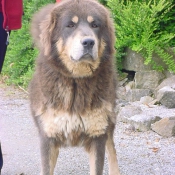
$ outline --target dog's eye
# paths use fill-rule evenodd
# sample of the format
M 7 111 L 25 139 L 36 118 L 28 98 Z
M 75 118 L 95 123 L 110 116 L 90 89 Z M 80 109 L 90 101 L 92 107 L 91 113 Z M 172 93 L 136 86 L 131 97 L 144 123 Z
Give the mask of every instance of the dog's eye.
M 72 28 L 75 27 L 75 24 L 72 22 L 67 25 L 68 28 Z
M 91 24 L 92 28 L 98 28 L 98 25 L 95 23 L 93 23 Z

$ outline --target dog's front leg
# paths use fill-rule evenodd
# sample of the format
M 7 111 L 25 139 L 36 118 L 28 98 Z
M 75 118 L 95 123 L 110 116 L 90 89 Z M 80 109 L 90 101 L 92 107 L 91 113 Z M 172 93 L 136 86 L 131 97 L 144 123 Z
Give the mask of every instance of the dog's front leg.
M 42 136 L 40 137 L 41 151 L 41 165 L 42 163 L 41 175 L 52 175 L 54 174 L 54 170 L 56 163 L 59 151 L 59 149 L 58 145 L 57 145 L 55 140 L 47 137 L 46 136 Z
M 110 127 L 108 131 L 108 136 L 106 144 L 106 148 L 108 160 L 109 168 L 109 175 L 120 175 L 118 163 L 117 158 L 115 147 L 113 137 L 114 129 L 114 125 Z
M 101 175 L 103 174 L 103 170 L 105 155 L 105 147 L 107 136 L 105 135 L 104 135 L 97 137 L 93 138 L 89 146 L 88 153 L 89 151 L 90 167 L 90 175 Z

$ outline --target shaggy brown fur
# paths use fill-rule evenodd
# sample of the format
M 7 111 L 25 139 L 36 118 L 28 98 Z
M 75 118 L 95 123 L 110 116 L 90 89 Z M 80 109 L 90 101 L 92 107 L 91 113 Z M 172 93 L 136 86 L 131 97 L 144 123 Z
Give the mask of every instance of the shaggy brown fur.
M 41 147 L 42 165 L 42 175 L 53 175 L 55 165 L 60 147 L 65 146 L 84 146 L 89 153 L 90 159 L 90 175 L 102 175 L 105 151 L 105 146 L 108 154 L 109 168 L 109 175 L 119 175 L 119 171 L 116 157 L 116 153 L 113 140 L 113 134 L 115 126 L 115 112 L 114 112 L 116 96 L 116 77 L 113 60 L 114 50 L 114 44 L 115 40 L 113 24 L 107 9 L 94 0 L 64 0 L 58 4 L 51 4 L 43 8 L 34 15 L 32 23 L 32 34 L 36 45 L 40 51 L 36 65 L 36 70 L 30 85 L 30 93 L 31 109 L 34 120 L 39 130 Z

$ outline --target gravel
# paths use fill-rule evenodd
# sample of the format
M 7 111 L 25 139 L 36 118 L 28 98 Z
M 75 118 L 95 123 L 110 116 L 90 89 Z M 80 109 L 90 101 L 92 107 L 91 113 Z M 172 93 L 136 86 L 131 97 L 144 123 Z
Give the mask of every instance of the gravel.
M 0 139 L 2 147 L 4 161 L 4 165 L 2 171 L 2 175 L 39 175 L 40 162 L 39 141 L 37 131 L 32 120 L 30 113 L 28 97 L 24 91 L 13 87 L 8 87 L 0 82 Z M 135 130 L 126 123 L 117 122 L 115 133 L 115 143 L 117 151 L 120 170 L 122 175 L 175 175 L 175 137 L 167 138 L 163 138 L 152 131 L 142 132 L 133 131 Z M 88 156 L 83 148 L 67 148 L 65 149 L 61 149 L 55 172 L 55 174 L 64 175 L 85 175 L 89 174 Z M 104 175 L 108 174 L 107 162 L 105 160 Z

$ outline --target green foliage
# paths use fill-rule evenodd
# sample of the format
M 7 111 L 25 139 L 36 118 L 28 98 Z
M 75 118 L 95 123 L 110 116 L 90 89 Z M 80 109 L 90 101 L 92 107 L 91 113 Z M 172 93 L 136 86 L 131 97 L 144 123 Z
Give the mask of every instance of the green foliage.
M 115 24 L 117 41 L 116 42 L 117 55 L 117 59 L 120 64 L 121 60 L 121 56 L 123 52 L 124 48 L 128 47 L 133 50 L 142 54 L 145 59 L 145 64 L 152 64 L 153 68 L 161 71 L 161 70 L 165 69 L 160 65 L 159 65 L 157 61 L 153 59 L 153 54 L 157 54 L 167 66 L 169 71 L 175 72 L 175 61 L 172 59 L 173 55 L 167 52 L 167 48 L 173 45 L 175 39 L 174 28 L 175 30 L 174 24 L 170 24 L 170 20 L 172 20 L 172 14 L 174 9 L 172 0 L 168 1 L 164 0 L 135 0 L 131 1 L 127 0 L 109 0 L 108 5 L 112 12 L 114 18 Z M 164 26 L 165 24 L 169 24 L 169 26 Z
M 99 0 L 100 3 L 104 5 L 107 5 L 107 1 L 109 0 Z
M 35 59 L 38 53 L 38 52 L 33 46 L 32 40 L 30 34 L 30 23 L 31 17 L 38 9 L 40 7 L 46 4 L 53 2 L 56 2 L 53 0 L 24 0 L 24 11 L 22 27 L 20 30 L 15 31 L 11 31 L 10 39 L 10 43 L 6 54 L 5 62 L 3 68 L 3 75 L 6 75 L 6 82 L 9 84 L 21 85 L 25 87 L 27 87 L 29 81 L 30 81 L 33 71 Z

